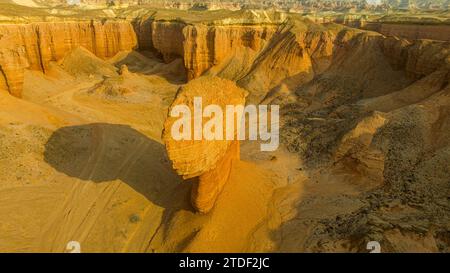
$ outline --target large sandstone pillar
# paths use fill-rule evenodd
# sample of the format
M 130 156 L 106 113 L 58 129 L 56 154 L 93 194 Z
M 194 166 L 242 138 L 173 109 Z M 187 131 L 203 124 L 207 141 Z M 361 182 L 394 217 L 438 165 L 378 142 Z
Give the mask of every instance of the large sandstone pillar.
M 193 183 L 191 199 L 193 207 L 199 212 L 206 213 L 212 209 L 218 196 L 229 178 L 233 161 L 239 160 L 239 142 L 236 137 L 237 130 L 241 124 L 234 112 L 229 119 L 233 125 L 226 128 L 227 121 L 226 106 L 244 105 L 246 92 L 231 81 L 215 77 L 201 77 L 190 82 L 181 88 L 169 110 L 169 115 L 164 126 L 163 139 L 165 143 L 169 158 L 172 162 L 173 167 L 184 179 Z M 209 105 L 218 105 L 222 111 L 223 127 L 214 129 L 222 130 L 223 139 L 206 140 L 203 135 L 201 140 L 195 140 L 193 136 L 205 127 L 198 128 L 194 126 L 195 113 L 193 100 L 201 98 L 202 110 Z M 172 126 L 181 118 L 171 116 L 176 106 L 186 105 L 191 111 L 190 121 L 191 131 L 190 138 L 178 140 L 172 134 Z M 215 115 L 208 117 L 201 117 L 202 125 L 213 119 Z M 233 139 L 226 140 L 227 130 L 234 131 Z

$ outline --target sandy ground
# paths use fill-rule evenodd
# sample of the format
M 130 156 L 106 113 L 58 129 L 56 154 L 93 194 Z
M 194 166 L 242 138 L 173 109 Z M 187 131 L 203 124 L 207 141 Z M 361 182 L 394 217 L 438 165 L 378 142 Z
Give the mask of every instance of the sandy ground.
M 4 220 L 0 225 L 0 252 L 65 252 L 68 241 L 79 241 L 83 252 L 244 251 L 249 248 L 252 232 L 267 215 L 266 207 L 277 179 L 271 172 L 251 163 L 236 163 L 230 181 L 213 213 L 201 215 L 194 212 L 189 204 L 190 184 L 181 180 L 173 171 L 160 138 L 167 109 L 183 79 L 178 72 L 179 60 L 169 64 L 163 64 L 137 53 L 124 52 L 102 65 L 114 71 L 124 63 L 128 63 L 130 72 L 105 78 L 95 76 L 96 71 L 76 71 L 66 68 L 70 64 L 67 58 L 54 66 L 46 75 L 35 71 L 28 71 L 26 75 L 23 101 L 2 93 L 0 118 L 2 151 L 0 155 L 1 175 L 0 214 Z M 76 54 L 86 55 L 99 60 L 80 49 Z M 248 219 L 243 225 L 239 219 Z

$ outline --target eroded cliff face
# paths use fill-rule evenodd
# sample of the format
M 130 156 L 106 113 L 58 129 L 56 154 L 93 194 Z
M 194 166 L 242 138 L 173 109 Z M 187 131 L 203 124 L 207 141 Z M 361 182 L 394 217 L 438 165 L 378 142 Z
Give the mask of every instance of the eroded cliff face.
M 153 46 L 162 56 L 165 62 L 172 62 L 175 58 L 179 58 L 184 56 L 184 44 L 185 38 L 183 34 L 183 30 L 186 25 L 184 23 L 176 22 L 155 21 L 151 23 L 152 42 Z
M 364 29 L 376 31 L 384 35 L 389 36 L 395 36 L 413 40 L 418 39 L 426 39 L 446 41 L 450 41 L 450 26 L 446 25 L 432 25 L 410 24 L 381 23 L 374 22 L 370 22 L 361 27 Z
M 197 116 L 203 114 L 196 111 L 194 105 L 196 97 L 202 97 L 201 104 L 204 109 L 212 105 L 219 106 L 221 110 L 230 105 L 236 106 L 245 104 L 245 91 L 237 86 L 234 82 L 216 77 L 201 77 L 192 81 L 180 88 L 175 99 L 170 108 L 164 125 L 163 138 L 169 158 L 175 171 L 186 180 L 191 179 L 194 184 L 191 196 L 191 203 L 196 210 L 203 213 L 209 212 L 213 207 L 219 194 L 228 180 L 231 172 L 232 162 L 240 160 L 239 143 L 236 137 L 237 129 L 228 133 L 230 128 L 240 128 L 240 123 L 234 112 L 230 117 L 225 113 L 221 114 L 214 111 L 213 117 Z M 225 136 L 231 133 L 234 134 L 234 140 L 227 140 Z M 197 119 L 201 119 L 204 125 L 199 127 L 195 125 Z M 179 111 L 180 107 L 188 107 L 189 113 Z M 234 127 L 227 126 L 229 121 L 234 122 Z M 210 129 L 214 131 L 213 136 Z M 180 128 L 180 121 L 183 125 Z M 220 117 L 214 115 L 222 115 Z
M 231 56 L 250 50 L 254 55 L 260 52 L 271 38 L 273 37 L 278 27 L 274 25 L 221 25 L 189 24 L 173 21 L 142 21 L 135 24 L 135 29 L 137 30 L 140 43 L 139 47 L 143 49 L 152 49 L 159 53 L 165 62 L 170 62 L 177 58 L 183 58 L 187 74 L 189 80 L 196 78 L 212 67 L 222 62 Z
M 410 41 L 346 28 L 342 26 L 333 24 L 326 26 L 304 22 L 286 23 L 274 25 L 226 25 L 184 24 L 176 22 L 151 22 L 152 46 L 168 62 L 177 57 L 183 57 L 189 81 L 206 73 L 235 81 L 250 92 L 249 102 L 259 102 L 269 99 L 286 90 L 290 90 L 313 79 L 317 75 L 328 69 L 334 63 L 343 61 L 346 55 L 356 47 L 368 46 L 382 53 L 395 69 L 405 71 L 411 78 L 416 79 L 429 74 L 445 64 L 448 53 L 448 45 L 442 42 L 422 41 Z
M 98 57 L 105 58 L 113 56 L 118 52 L 124 50 L 131 50 L 137 46 L 137 38 L 132 26 L 129 22 L 123 21 L 113 21 L 104 23 L 98 22 L 59 22 L 51 23 L 43 22 L 27 24 L 16 24 L 0 25 L 0 65 L 2 73 L 0 77 L 0 86 L 7 90 L 14 95 L 20 97 L 22 88 L 24 69 L 31 69 L 45 71 L 51 61 L 58 61 L 68 52 L 76 47 L 81 46 L 96 54 Z
M 327 27 L 305 23 L 297 23 L 274 26 L 189 26 L 185 28 L 184 57 L 185 66 L 190 79 L 195 78 L 205 73 L 237 81 L 238 85 L 249 91 L 248 102 L 259 103 L 286 91 L 292 92 L 298 87 L 308 82 L 325 71 L 334 69 L 336 73 L 340 73 L 337 68 L 344 62 L 351 72 L 352 60 L 364 59 L 373 56 L 372 60 L 367 59 L 365 66 L 358 70 L 354 71 L 354 75 L 358 75 L 373 66 L 373 62 L 382 62 L 387 61 L 393 71 L 402 71 L 412 80 L 419 79 L 449 64 L 450 46 L 448 42 L 421 40 L 410 41 L 357 30 L 335 25 Z M 368 49 L 379 54 L 367 54 Z
M 1 180 L 12 190 L 3 208 L 15 207 L 22 212 L 4 226 L 4 237 L 15 250 L 46 251 L 63 251 L 67 242 L 81 235 L 86 252 L 112 251 L 187 252 L 279 251 L 284 252 L 365 251 L 366 242 L 373 240 L 382 242 L 384 251 L 428 250 L 448 252 L 449 133 L 450 129 L 449 43 L 434 41 L 410 41 L 331 24 L 321 25 L 304 22 L 280 24 L 262 24 L 186 23 L 163 21 L 147 21 L 133 25 L 140 49 L 155 51 L 167 62 L 181 57 L 192 80 L 185 85 L 181 58 L 169 64 L 162 64 L 158 58 L 137 52 L 122 52 L 106 62 L 90 53 L 106 57 L 122 47 L 116 45 L 130 40 L 120 32 L 111 46 L 101 39 L 89 39 L 89 26 L 78 32 L 61 24 L 59 32 L 49 30 L 50 26 L 29 28 L 25 25 L 17 25 L 17 40 L 26 39 L 21 50 L 14 46 L 19 43 L 2 41 L 1 56 L 7 63 L 0 72 L 1 88 L 10 90 L 10 85 L 21 84 L 12 77 L 25 67 L 52 72 L 54 67 L 65 71 L 60 75 L 26 72 L 23 101 L 0 93 L 3 152 Z M 242 163 L 237 141 L 174 141 L 168 133 L 175 118 L 165 119 L 169 105 L 186 104 L 191 108 L 194 96 L 202 96 L 205 104 L 239 104 L 259 102 L 280 105 L 280 149 L 273 153 L 260 153 L 250 142 L 242 142 Z M 65 54 L 66 41 L 60 35 L 82 46 Z M 159 142 L 164 120 L 166 120 L 164 140 L 168 156 Z M 29 228 L 25 237 L 14 229 L 17 223 Z M 194 214 L 188 200 L 190 190 L 192 206 L 197 210 L 208 214 Z M 40 219 L 54 219 L 41 229 Z M 48 61 L 63 59 L 47 69 Z M 69 84 L 73 77 L 85 79 Z M 179 176 L 196 181 L 186 183 Z M 36 29 L 46 35 L 35 35 Z M 423 244 L 423 231 L 428 234 Z
M 264 50 L 256 57 L 254 63 L 250 68 L 247 74 L 238 81 L 240 85 L 246 88 L 250 93 L 249 101 L 258 102 L 258 103 L 285 88 L 291 90 L 298 86 L 311 80 L 316 74 L 320 73 L 329 67 L 333 56 L 337 37 L 337 32 L 327 30 L 323 29 L 315 30 L 296 25 L 287 25 L 279 27 L 276 33 Z
M 276 26 L 257 26 L 259 25 L 247 26 L 236 25 L 220 26 L 190 25 L 183 30 L 185 39 L 184 49 L 185 65 L 187 70 L 188 78 L 191 79 L 198 77 L 210 68 L 220 63 L 231 56 L 235 55 L 239 55 L 246 51 L 249 53 L 248 57 L 252 58 L 257 53 L 261 52 L 262 50 L 274 35 L 277 28 Z M 246 69 L 242 65 L 240 69 Z
M 412 42 L 394 37 L 388 37 L 381 39 L 381 45 L 383 52 L 394 67 L 405 71 L 411 77 L 415 79 L 419 79 L 439 69 L 448 69 L 450 64 L 450 42 L 445 42 L 426 40 L 419 40 Z
M 320 72 L 327 68 L 330 64 L 337 32 L 323 29 L 310 29 L 308 24 L 292 24 L 288 23 L 278 24 L 246 25 L 242 24 L 222 25 L 188 24 L 184 25 L 176 22 L 151 22 L 151 47 L 146 39 L 145 48 L 153 48 L 162 55 L 165 61 L 170 61 L 177 56 L 183 58 L 187 75 L 189 80 L 199 77 L 205 73 L 237 81 L 239 85 L 249 90 L 251 94 L 250 101 L 260 102 L 268 92 L 284 83 L 290 87 L 311 79 L 315 73 Z M 142 32 L 141 26 L 138 32 Z M 266 73 L 269 69 L 271 73 Z
M 411 41 L 375 34 L 371 34 L 334 24 L 321 25 L 308 22 L 288 22 L 273 24 L 227 24 L 223 22 L 207 24 L 203 23 L 187 23 L 179 21 L 163 21 L 146 18 L 141 20 L 101 22 L 62 22 L 0 25 L 0 87 L 19 97 L 22 89 L 24 69 L 30 69 L 46 71 L 50 62 L 59 60 L 69 51 L 78 46 L 82 46 L 101 58 L 110 57 L 123 50 L 138 49 L 156 51 L 167 64 L 177 58 L 183 59 L 188 81 L 206 73 L 235 81 L 250 92 L 248 102 L 261 102 L 309 81 L 327 69 L 345 53 L 345 49 L 364 40 L 356 37 L 366 36 L 377 43 L 393 67 L 406 72 L 415 79 L 425 76 L 445 64 L 448 53 L 447 43 L 428 41 Z

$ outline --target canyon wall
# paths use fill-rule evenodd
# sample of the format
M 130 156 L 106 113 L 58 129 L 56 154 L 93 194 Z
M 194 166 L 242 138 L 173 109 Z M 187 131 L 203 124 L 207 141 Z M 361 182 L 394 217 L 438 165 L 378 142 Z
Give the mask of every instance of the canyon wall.
M 318 25 L 312 25 L 301 22 L 291 24 L 289 23 L 252 25 L 240 24 L 181 24 L 177 22 L 150 22 L 152 45 L 144 44 L 148 48 L 153 48 L 167 61 L 171 61 L 175 57 L 183 57 L 188 80 L 199 77 L 206 72 L 210 75 L 216 76 L 237 81 L 240 86 L 250 91 L 249 102 L 259 102 L 264 99 L 268 92 L 282 84 L 290 88 L 309 80 L 316 74 L 327 68 L 330 64 L 339 30 L 345 27 L 337 26 L 336 30 L 329 30 Z M 138 31 L 142 32 L 140 26 Z M 178 46 L 173 45 L 178 42 Z
M 378 32 L 386 36 L 394 36 L 412 40 L 423 39 L 446 41 L 450 41 L 450 25 L 444 23 L 440 24 L 435 24 L 424 22 L 423 23 L 417 22 L 399 21 L 401 22 L 389 22 L 377 21 L 377 19 L 358 15 L 346 15 L 344 16 L 307 16 L 309 19 L 318 24 L 333 23 L 341 24 L 349 27 Z
M 131 50 L 136 48 L 158 52 L 165 62 L 170 62 L 176 58 L 183 58 L 189 81 L 206 73 L 237 81 L 240 86 L 250 91 L 249 101 L 260 102 L 269 94 L 285 88 L 291 89 L 311 79 L 317 74 L 328 68 L 340 51 L 356 37 L 364 32 L 338 25 L 330 28 L 319 24 L 299 22 L 276 24 L 225 24 L 187 23 L 179 21 L 164 21 L 145 18 L 132 21 L 115 21 L 97 22 L 93 21 L 16 24 L 0 24 L 0 89 L 8 90 L 11 94 L 20 97 L 23 81 L 23 69 L 33 69 L 45 72 L 50 62 L 59 60 L 69 51 L 78 46 L 82 46 L 102 58 L 108 58 L 123 50 Z M 430 73 L 441 65 L 447 53 L 448 44 L 431 41 L 408 41 L 379 35 L 380 45 L 391 64 L 417 78 Z M 435 42 L 445 46 L 434 46 Z
M 266 49 L 257 56 L 254 63 L 244 77 L 238 80 L 239 85 L 245 87 L 250 93 L 248 100 L 254 102 L 258 103 L 276 93 L 293 90 L 299 86 L 311 80 L 316 75 L 322 72 L 330 66 L 338 41 L 338 31 L 325 29 L 314 30 L 302 25 L 288 25 L 278 28 L 275 36 L 270 41 Z
M 232 26 L 208 26 L 201 24 L 189 25 L 182 22 L 168 21 L 138 20 L 131 23 L 126 21 L 88 22 L 39 22 L 27 24 L 8 24 L 0 25 L 0 88 L 7 90 L 14 95 L 20 97 L 23 81 L 23 69 L 30 69 L 46 71 L 50 61 L 58 61 L 69 51 L 78 46 L 82 46 L 102 58 L 110 57 L 120 51 L 134 49 L 139 45 L 140 50 L 153 50 L 159 53 L 166 63 L 178 58 L 183 58 L 189 79 L 197 78 L 205 71 L 241 49 L 250 49 L 256 53 L 260 51 L 276 31 L 277 26 Z
M 165 62 L 170 62 L 176 58 L 183 58 L 187 74 L 189 79 L 197 78 L 207 70 L 234 54 L 239 54 L 239 51 L 248 49 L 256 53 L 260 52 L 268 42 L 274 35 L 278 27 L 277 25 L 222 25 L 190 24 L 173 21 L 141 21 L 134 24 L 140 42 L 139 49 L 147 49 L 154 50 L 159 53 Z
M 184 39 L 183 30 L 186 24 L 179 22 L 153 21 L 151 25 L 152 41 L 152 45 L 162 56 L 165 62 L 170 62 L 177 58 L 183 58 L 184 54 Z
M 450 69 L 450 42 L 446 42 L 426 40 L 418 40 L 413 42 L 395 37 L 388 37 L 380 39 L 380 44 L 383 52 L 393 67 L 399 70 L 403 70 L 412 78 L 419 79 L 439 69 Z
M 185 44 L 184 47 L 184 61 L 187 72 L 188 79 L 192 79 L 198 77 L 211 67 L 220 63 L 226 58 L 234 54 L 239 54 L 239 51 L 247 49 L 255 53 L 259 53 L 274 35 L 277 29 L 277 26 L 257 26 L 259 25 L 245 26 L 236 25 L 220 26 L 190 25 L 184 29 Z
M 132 26 L 129 22 L 124 21 L 98 22 L 60 22 L 50 23 L 44 22 L 25 24 L 10 24 L 0 25 L 0 87 L 6 89 L 13 95 L 20 97 L 23 81 L 23 75 L 24 69 L 31 69 L 45 71 L 51 61 L 57 61 L 63 57 L 69 51 L 78 46 L 82 46 L 102 58 L 114 56 L 118 52 L 124 50 L 131 50 L 137 46 L 137 38 Z
M 189 80 L 195 78 L 205 73 L 237 81 L 238 85 L 244 88 L 250 92 L 247 102 L 258 103 L 274 93 L 283 92 L 282 89 L 294 90 L 299 86 L 313 79 L 317 75 L 330 68 L 333 63 L 337 63 L 354 49 L 356 44 L 375 43 L 376 50 L 380 50 L 383 54 L 385 59 L 389 61 L 394 69 L 404 71 L 411 79 L 418 79 L 450 64 L 450 42 L 423 40 L 416 40 L 410 41 L 393 37 L 389 37 L 336 25 L 329 27 L 302 22 L 296 22 L 291 24 L 267 25 L 229 25 L 207 26 L 199 24 L 186 26 L 183 30 L 184 34 L 184 61 Z
M 373 22 L 368 22 L 361 28 L 368 30 L 376 31 L 386 36 L 395 36 L 404 38 L 412 40 L 421 39 L 426 39 L 446 41 L 450 41 L 450 25 L 431 25 L 409 24 L 382 23 Z

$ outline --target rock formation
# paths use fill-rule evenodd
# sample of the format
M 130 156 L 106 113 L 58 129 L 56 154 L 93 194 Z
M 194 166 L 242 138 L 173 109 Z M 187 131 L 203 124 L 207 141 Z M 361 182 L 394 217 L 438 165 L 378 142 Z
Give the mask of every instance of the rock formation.
M 225 105 L 245 105 L 245 91 L 236 86 L 234 82 L 214 77 L 201 77 L 190 82 L 179 90 L 177 96 L 169 110 L 169 115 L 164 126 L 163 138 L 170 159 L 176 172 L 186 180 L 193 179 L 194 185 L 192 189 L 191 200 L 192 204 L 197 211 L 205 213 L 211 210 L 219 194 L 222 190 L 230 174 L 232 162 L 239 159 L 239 142 L 236 140 L 225 140 L 226 132 L 225 126 L 226 122 Z M 220 106 L 224 113 L 223 118 L 224 128 L 216 128 L 213 130 L 222 130 L 224 140 L 194 140 L 194 133 L 203 133 L 202 128 L 193 128 L 190 140 L 175 140 L 172 134 L 172 127 L 179 117 L 172 117 L 170 113 L 177 105 L 187 105 L 191 111 L 191 124 L 193 124 L 195 116 L 194 111 L 194 97 L 201 97 L 203 109 L 212 104 Z M 210 119 L 202 117 L 203 125 Z M 236 129 L 239 124 L 235 118 L 234 123 Z
M 412 42 L 394 37 L 380 37 L 381 47 L 384 54 L 395 68 L 405 70 L 409 76 L 415 79 L 419 79 L 439 69 L 448 69 L 450 65 L 450 42 L 445 42 L 426 40 L 419 40 Z
M 245 10 L 228 18 L 224 17 L 217 20 L 206 19 L 178 18 L 174 12 L 169 21 L 150 11 L 139 14 L 123 16 L 128 20 L 87 21 L 81 20 L 46 22 L 36 22 L 25 24 L 12 23 L 0 25 L 0 88 L 7 90 L 16 96 L 20 96 L 23 79 L 23 70 L 28 68 L 45 72 L 50 62 L 59 60 L 69 51 L 78 46 L 82 46 L 101 58 L 111 57 L 119 51 L 137 48 L 157 52 L 167 64 L 177 58 L 183 59 L 188 80 L 201 76 L 207 71 L 210 74 L 237 81 L 240 86 L 249 90 L 251 94 L 249 101 L 260 102 L 270 92 L 274 92 L 283 84 L 289 88 L 308 80 L 328 67 L 335 51 L 346 43 L 343 39 L 349 39 L 358 34 L 355 30 L 350 31 L 339 25 L 335 25 L 331 28 L 313 23 L 306 19 L 299 20 L 292 15 L 273 12 L 266 13 Z M 390 23 L 385 32 L 382 27 L 378 31 L 390 35 L 405 36 L 411 38 L 430 38 L 444 40 L 449 40 L 446 25 L 399 25 L 399 29 L 392 30 L 396 25 Z M 274 68 L 269 76 L 263 71 Z M 385 39 L 381 35 L 378 39 Z
M 413 23 L 409 24 L 383 23 L 373 22 L 366 25 L 362 27 L 364 29 L 376 31 L 384 35 L 389 36 L 395 36 L 404 38 L 412 40 L 419 39 L 430 39 L 435 40 L 450 41 L 450 26 L 445 24 L 435 25 L 428 25 Z
M 112 57 L 118 52 L 124 50 L 131 50 L 137 46 L 137 38 L 132 26 L 129 22 L 121 21 L 113 21 L 104 23 L 92 21 L 94 22 L 58 22 L 50 23 L 39 22 L 27 24 L 14 24 L 0 25 L 0 72 L 0 88 L 2 87 L 14 95 L 20 97 L 22 88 L 24 69 L 28 68 L 45 72 L 50 62 L 60 60 L 68 52 L 74 48 L 81 46 L 85 48 L 101 58 Z
M 314 29 L 315 25 L 310 29 L 311 23 L 281 23 L 264 25 L 252 24 L 247 25 L 243 24 L 182 24 L 178 22 L 154 22 L 148 25 L 152 30 L 151 40 L 145 40 L 145 47 L 154 49 L 161 54 L 168 63 L 176 56 L 183 58 L 187 76 L 189 80 L 199 77 L 212 68 L 208 73 L 232 80 L 238 81 L 239 85 L 251 91 L 252 95 L 250 101 L 260 102 L 270 90 L 281 84 L 294 85 L 311 78 L 315 72 L 320 72 L 329 65 L 338 32 L 326 30 L 318 31 Z M 274 68 L 269 76 L 265 71 L 270 68 Z M 142 31 L 142 24 L 140 24 L 139 31 Z
M 255 53 L 260 52 L 273 36 L 277 28 L 276 26 L 260 26 L 256 25 L 248 26 L 237 25 L 211 26 L 199 25 L 188 25 L 184 30 L 185 44 L 184 48 L 185 64 L 189 80 L 200 76 L 204 72 L 213 66 L 220 63 L 226 58 L 232 55 L 236 54 L 240 51 L 248 49 Z
M 121 65 L 119 72 L 119 74 L 124 76 L 125 75 L 129 75 L 129 73 L 130 73 L 127 65 L 123 64 L 124 65 Z
M 152 45 L 162 56 L 165 62 L 170 62 L 177 58 L 183 57 L 183 41 L 184 43 L 183 29 L 186 25 L 184 23 L 176 22 L 161 22 L 157 21 L 152 23 L 151 27 L 152 35 Z
M 20 97 L 23 81 L 23 99 L 0 93 L 0 163 L 1 199 L 0 251 L 63 252 L 69 240 L 80 240 L 84 252 L 234 252 L 238 251 L 259 252 L 366 252 L 367 241 L 379 241 L 384 252 L 427 251 L 449 252 L 450 216 L 450 164 L 450 42 L 404 39 L 344 26 L 352 23 L 350 19 L 339 24 L 324 20 L 317 24 L 302 16 L 283 17 L 252 10 L 203 12 L 150 11 L 145 8 L 82 10 L 95 21 L 86 21 L 77 8 L 56 9 L 51 18 L 43 8 L 33 10 L 44 17 L 6 17 L 0 26 L 0 88 Z M 180 118 L 166 115 L 184 103 L 191 114 L 185 127 L 191 129 L 190 137 L 211 125 L 212 116 L 200 118 L 204 126 L 191 126 L 196 116 L 193 104 L 197 96 L 203 99 L 203 106 L 252 103 L 280 105 L 280 145 L 277 151 L 261 152 L 257 142 L 228 140 L 176 140 L 172 134 L 173 126 Z M 338 7 L 334 2 L 328 1 L 328 8 Z M 4 4 L 0 2 L 0 15 L 4 14 Z M 138 45 L 141 52 L 128 50 Z M 240 149 L 245 162 L 239 162 Z M 201 213 L 191 213 L 192 206 Z M 213 131 L 224 130 L 222 124 Z M 185 71 L 191 80 L 186 83 Z

